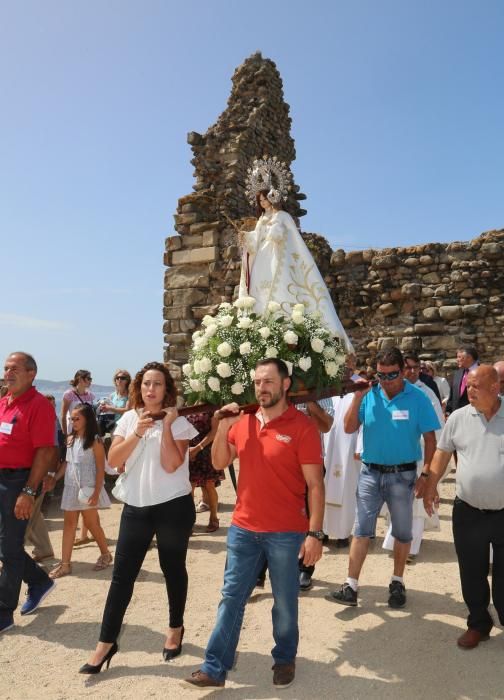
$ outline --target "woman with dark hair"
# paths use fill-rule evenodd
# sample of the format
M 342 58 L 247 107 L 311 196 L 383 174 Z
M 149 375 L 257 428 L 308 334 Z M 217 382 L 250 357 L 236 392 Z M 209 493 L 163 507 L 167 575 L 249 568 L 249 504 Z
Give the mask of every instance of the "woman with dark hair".
M 98 645 L 88 661 L 79 671 L 85 674 L 98 674 L 104 664 L 108 664 L 118 649 L 117 642 L 125 613 L 131 599 L 135 582 L 152 540 L 156 535 L 159 561 L 166 583 L 169 607 L 169 625 L 162 657 L 167 661 L 181 654 L 184 630 L 183 618 L 187 594 L 186 556 L 189 539 L 195 519 L 188 464 L 188 443 L 198 433 L 185 418 L 179 417 L 176 408 L 176 388 L 168 369 L 160 362 L 150 362 L 139 371 L 132 382 L 130 394 L 130 409 L 119 420 L 109 453 L 109 463 L 120 469 L 125 463 L 125 470 L 112 492 L 125 503 L 121 517 L 112 580 L 105 607 Z
M 106 538 L 98 517 L 98 509 L 110 507 L 110 501 L 104 488 L 105 453 L 103 445 L 98 435 L 98 428 L 94 411 L 91 405 L 83 403 L 74 407 L 71 414 L 72 431 L 67 440 L 66 461 L 61 464 L 53 479 L 47 477 L 47 490 L 53 490 L 56 481 L 64 476 L 64 486 L 61 507 L 64 512 L 64 521 L 62 547 L 62 560 L 48 575 L 54 579 L 71 574 L 71 558 L 79 514 L 82 513 L 84 525 L 91 531 L 100 549 L 100 555 L 94 568 L 97 571 L 104 569 L 112 563 L 112 556 L 108 549 Z
M 91 374 L 88 370 L 80 369 L 75 374 L 73 379 L 69 382 L 71 386 L 63 395 L 62 403 L 61 424 L 62 429 L 65 434 L 70 434 L 72 431 L 70 416 L 72 410 L 76 405 L 85 403 L 93 405 L 95 401 L 95 395 L 89 390 L 91 385 L 92 379 Z

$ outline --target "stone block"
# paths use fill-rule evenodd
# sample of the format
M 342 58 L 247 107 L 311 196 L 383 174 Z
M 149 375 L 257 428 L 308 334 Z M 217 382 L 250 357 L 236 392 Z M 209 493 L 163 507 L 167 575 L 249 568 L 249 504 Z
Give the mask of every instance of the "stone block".
M 344 265 L 346 257 L 344 250 L 338 249 L 332 253 L 331 257 L 330 262 L 331 267 L 340 267 Z
M 202 234 L 202 243 L 204 247 L 212 246 L 216 246 L 219 241 L 219 232 L 216 230 L 205 230 Z
M 205 222 L 195 223 L 190 225 L 190 234 L 201 234 L 208 230 L 218 229 L 222 224 L 218 221 L 214 222 Z
M 502 242 L 488 242 L 482 244 L 481 248 L 481 252 L 485 258 L 491 259 L 495 259 L 500 258 L 504 255 L 504 246 Z
M 422 291 L 422 285 L 418 283 L 407 283 L 402 285 L 401 290 L 404 297 L 409 298 L 420 298 Z
M 359 265 L 363 263 L 363 255 L 362 251 L 351 251 L 347 253 L 346 252 L 345 261 L 347 265 Z
M 463 307 L 463 316 L 466 317 L 476 318 L 477 317 L 482 317 L 486 315 L 486 307 L 482 304 L 468 304 Z
M 171 306 L 173 307 L 164 307 L 163 312 L 163 317 L 167 320 L 190 319 L 192 316 L 192 307 L 183 306 L 177 307 Z
M 420 335 L 431 335 L 444 332 L 444 323 L 419 323 L 414 325 L 414 332 Z
M 182 243 L 184 248 L 191 248 L 200 247 L 203 245 L 202 240 L 202 235 L 197 234 L 193 235 L 192 233 L 187 235 L 181 235 Z
M 419 261 L 422 266 L 428 266 L 434 264 L 434 259 L 429 255 L 421 255 Z
M 178 235 L 173 236 L 165 238 L 165 247 L 166 251 L 170 251 L 179 250 L 182 246 L 182 238 Z
M 421 338 L 414 336 L 407 337 L 403 337 L 401 340 L 401 350 L 406 351 L 412 351 L 416 350 L 421 347 Z
M 434 290 L 432 287 L 427 286 L 423 287 L 422 288 L 421 296 L 427 298 L 431 298 L 434 294 Z
M 454 350 L 457 346 L 457 342 L 455 336 L 448 336 L 445 335 L 441 336 L 426 336 L 422 338 L 422 348 L 426 350 Z
M 165 290 L 193 287 L 200 288 L 205 287 L 209 287 L 209 276 L 207 271 L 198 266 L 188 265 L 180 265 L 182 266 L 173 267 L 165 272 L 164 283 Z
M 384 316 L 388 316 L 395 315 L 398 313 L 398 309 L 396 308 L 395 304 L 391 303 L 384 303 L 386 304 L 381 304 L 378 308 L 379 312 Z
M 418 259 L 419 258 L 409 257 L 404 260 L 403 264 L 408 267 L 417 267 L 420 263 Z
M 172 265 L 207 263 L 212 262 L 218 259 L 218 248 L 214 246 L 211 246 L 206 248 L 195 248 L 187 250 L 176 251 L 172 253 Z
M 398 256 L 394 254 L 389 255 L 377 256 L 373 258 L 372 264 L 374 268 L 381 269 L 388 269 L 399 265 L 399 260 Z
M 203 303 L 207 298 L 208 292 L 194 288 L 183 288 L 164 293 L 164 302 L 166 306 L 174 305 L 177 306 L 189 306 Z
M 438 307 L 428 307 L 423 310 L 422 314 L 425 319 L 431 321 L 436 320 L 440 318 L 440 314 L 439 309 Z
M 441 306 L 439 309 L 439 313 L 442 319 L 446 321 L 450 321 L 458 319 L 462 317 L 462 307 L 459 305 L 453 305 L 451 306 Z
M 191 342 L 191 335 L 188 333 L 175 333 L 171 334 L 165 335 L 165 342 L 167 343 L 179 346 L 182 345 L 189 345 Z
M 424 282 L 428 284 L 438 284 L 441 282 L 441 278 L 437 272 L 431 272 L 429 273 L 424 275 L 423 278 Z
M 192 308 L 192 314 L 195 319 L 201 319 L 207 314 L 212 316 L 215 315 L 218 309 L 218 304 L 214 304 L 216 305 L 211 305 L 195 307 Z
M 377 339 L 377 349 L 379 350 L 383 350 L 397 346 L 397 342 L 396 338 L 392 337 L 382 337 Z

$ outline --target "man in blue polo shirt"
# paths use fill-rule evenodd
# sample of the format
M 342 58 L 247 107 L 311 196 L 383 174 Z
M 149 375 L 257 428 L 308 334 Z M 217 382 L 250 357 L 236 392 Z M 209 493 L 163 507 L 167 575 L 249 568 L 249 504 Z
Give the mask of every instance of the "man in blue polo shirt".
M 344 431 L 351 434 L 363 425 L 363 440 L 362 467 L 357 490 L 356 524 L 351 546 L 347 581 L 337 590 L 331 593 L 331 599 L 345 605 L 356 606 L 359 576 L 368 550 L 370 538 L 374 538 L 377 518 L 384 502 L 389 508 L 394 539 L 394 572 L 389 588 L 388 605 L 393 608 L 401 608 L 407 603 L 403 576 L 412 538 L 412 512 L 414 496 L 422 497 L 430 463 L 436 448 L 435 430 L 441 426 L 430 402 L 422 391 L 404 379 L 404 362 L 400 349 L 390 348 L 377 354 L 377 371 L 378 385 L 356 392 L 344 420 Z M 424 470 L 417 479 L 416 462 L 423 457 L 419 438 L 424 435 Z

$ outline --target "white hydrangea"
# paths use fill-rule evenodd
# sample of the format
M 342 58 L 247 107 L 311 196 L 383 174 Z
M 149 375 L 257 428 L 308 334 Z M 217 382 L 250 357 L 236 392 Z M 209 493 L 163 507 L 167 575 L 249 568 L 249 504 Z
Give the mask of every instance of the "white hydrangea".
M 249 372 L 251 380 L 254 381 L 255 379 L 256 370 L 253 367 Z
M 298 364 L 300 368 L 304 371 L 306 371 L 310 369 L 312 365 L 312 362 L 311 357 L 307 356 L 300 358 Z
M 325 344 L 323 340 L 319 338 L 313 338 L 311 341 L 311 346 L 314 352 L 320 353 L 324 350 Z
M 220 362 L 216 367 L 217 374 L 219 374 L 219 376 L 223 378 L 227 378 L 231 376 L 232 372 L 231 368 L 229 364 L 224 362 Z
M 331 377 L 335 377 L 337 375 L 338 371 L 338 364 L 331 360 L 324 364 L 326 374 Z
M 215 323 L 215 318 L 209 315 L 205 315 L 202 320 L 202 325 L 206 327 Z
M 220 382 L 218 378 L 214 376 L 212 376 L 208 378 L 207 383 L 209 387 L 212 391 L 216 392 L 220 391 Z
M 182 371 L 185 376 L 190 376 L 190 375 L 192 372 L 192 365 L 189 363 L 185 363 L 182 367 Z
M 263 339 L 267 339 L 270 336 L 271 332 L 270 328 L 266 326 L 259 328 L 259 333 Z
M 241 318 L 240 318 L 238 322 L 238 328 L 243 329 L 247 329 L 251 326 L 253 322 L 251 318 L 245 316 Z
M 219 305 L 219 309 L 225 310 L 232 309 L 232 304 L 231 304 L 228 302 L 223 302 Z
M 231 386 L 231 393 L 235 395 L 239 395 L 243 393 L 244 391 L 243 383 L 237 382 Z
M 283 338 L 285 342 L 289 345 L 296 345 L 298 341 L 298 336 L 294 331 L 290 330 L 289 330 L 284 333 Z
M 232 354 L 232 349 L 231 345 L 227 342 L 223 342 L 217 346 L 217 353 L 222 357 L 228 357 Z
M 197 375 L 198 374 L 201 372 L 200 364 L 200 360 L 199 359 L 195 359 L 194 362 L 194 371 Z
M 251 343 L 249 341 L 243 342 L 245 343 L 240 344 L 239 349 L 241 355 L 245 355 L 250 354 L 250 353 L 252 349 Z
M 323 354 L 324 358 L 329 359 L 335 359 L 336 357 L 336 352 L 335 348 L 328 346 L 326 346 L 323 351 Z
M 238 309 L 250 309 L 254 307 L 256 303 L 256 298 L 249 296 L 240 297 L 233 302 L 233 305 Z
M 205 336 L 209 338 L 209 337 L 213 337 L 217 332 L 218 330 L 218 326 L 214 323 L 213 323 L 205 328 Z
M 270 301 L 267 306 L 267 311 L 270 313 L 274 313 L 280 310 L 281 309 L 281 305 L 277 302 L 273 301 Z
M 206 356 L 202 358 L 201 358 L 199 362 L 199 367 L 200 367 L 199 371 L 204 373 L 209 372 L 212 368 L 212 364 L 211 360 L 207 357 Z
M 233 316 L 228 314 L 228 315 L 221 316 L 219 319 L 219 326 L 224 327 L 228 327 L 232 324 L 233 320 Z
M 193 341 L 194 341 L 199 338 L 203 335 L 202 331 L 198 330 L 192 334 L 192 337 Z
M 191 390 L 197 392 L 201 391 L 203 388 L 203 386 L 199 379 L 190 379 L 189 382 Z
M 270 346 L 266 348 L 265 353 L 265 357 L 268 358 L 276 358 L 278 355 L 278 351 L 274 346 Z
M 205 337 L 204 336 L 197 338 L 194 342 L 194 348 L 195 350 L 199 350 L 203 348 L 207 345 L 208 341 L 209 340 Z
M 289 376 L 293 375 L 292 374 L 293 368 L 293 364 L 292 362 L 287 360 L 283 360 L 283 361 L 287 367 Z

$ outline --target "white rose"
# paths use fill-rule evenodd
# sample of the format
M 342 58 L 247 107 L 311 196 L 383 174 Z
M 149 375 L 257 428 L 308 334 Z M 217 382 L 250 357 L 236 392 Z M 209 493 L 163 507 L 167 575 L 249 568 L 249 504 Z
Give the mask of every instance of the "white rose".
M 182 371 L 185 376 L 190 376 L 190 375 L 192 372 L 192 365 L 189 363 L 187 363 L 182 366 Z
M 267 339 L 270 336 L 271 332 L 270 328 L 269 328 L 265 326 L 259 329 L 259 333 L 263 339 Z
M 283 340 L 289 345 L 293 345 L 297 344 L 298 340 L 298 335 L 291 330 L 289 330 L 284 333 Z
M 329 346 L 324 348 L 323 352 L 323 356 L 327 359 L 334 359 L 336 356 L 336 352 L 334 348 Z
M 201 383 L 198 379 L 190 379 L 189 382 L 191 390 L 197 392 L 201 391 L 203 389 L 203 385 Z
M 216 392 L 220 391 L 220 382 L 218 378 L 213 376 L 212 376 L 208 378 L 207 383 L 209 387 L 212 391 Z
M 242 384 L 239 382 L 235 382 L 231 387 L 231 392 L 236 395 L 240 395 L 244 392 L 244 388 Z
M 195 360 L 194 361 L 194 372 L 198 375 L 201 371 L 200 365 L 200 361 L 201 360 L 197 359 Z
M 193 332 L 192 337 L 193 341 L 201 337 L 202 336 L 202 332 L 200 330 Z
M 293 312 L 295 312 L 303 315 L 305 311 L 305 305 L 301 303 L 300 303 L 293 305 Z
M 292 320 L 295 324 L 302 324 L 305 322 L 305 318 L 303 314 L 298 312 L 294 311 L 291 316 Z
M 216 366 L 216 370 L 220 377 L 225 378 L 229 377 L 232 375 L 232 371 L 230 366 L 228 363 L 222 362 Z
M 299 360 L 298 364 L 300 368 L 304 371 L 306 371 L 310 369 L 312 365 L 312 362 L 311 357 L 307 356 L 305 357 L 301 357 Z
M 276 312 L 280 310 L 281 306 L 280 304 L 274 301 L 270 301 L 267 306 L 267 311 L 271 313 L 272 313 Z
M 265 355 L 266 358 L 270 357 L 271 358 L 276 358 L 278 355 L 278 351 L 275 347 L 271 346 L 266 348 Z
M 205 328 L 205 336 L 208 337 L 212 337 L 217 333 L 218 327 L 215 323 L 213 323 Z
M 194 342 L 194 348 L 195 350 L 199 350 L 203 348 L 207 345 L 208 341 L 206 337 L 203 337 L 205 336 L 197 338 Z
M 233 306 L 238 309 L 242 309 L 245 308 L 244 301 L 244 297 L 240 297 L 233 302 Z
M 228 327 L 232 324 L 233 320 L 233 316 L 231 315 L 225 315 L 219 318 L 219 325 L 222 327 Z
M 217 346 L 217 353 L 222 357 L 228 357 L 232 354 L 232 349 L 231 345 L 227 342 L 223 342 Z
M 251 318 L 245 316 L 245 317 L 240 318 L 237 325 L 239 329 L 248 329 L 253 323 Z
M 327 375 L 331 377 L 335 377 L 337 375 L 338 371 L 338 366 L 336 362 L 332 361 L 329 361 L 324 364 L 325 370 Z
M 203 326 L 207 326 L 211 325 L 215 323 L 215 319 L 211 316 L 209 315 L 205 315 L 202 320 L 201 322 Z
M 311 340 L 311 346 L 314 352 L 321 353 L 322 353 L 323 349 L 324 349 L 325 345 L 324 341 L 319 338 L 315 338 Z
M 252 368 L 249 373 L 250 375 L 251 380 L 253 381 L 255 380 L 255 376 L 256 372 L 255 369 Z
M 245 343 L 240 344 L 239 349 L 241 355 L 246 355 L 250 353 L 252 349 L 251 344 L 249 341 L 243 342 Z
M 219 305 L 219 309 L 226 310 L 233 308 L 231 307 L 233 306 L 229 303 L 227 302 L 223 302 Z
M 256 303 L 256 299 L 254 297 L 250 296 L 245 296 L 247 297 L 243 297 L 243 308 L 248 309 L 250 309 L 254 307 Z
M 283 360 L 283 361 L 287 367 L 289 376 L 293 375 L 292 374 L 293 367 L 293 363 L 287 360 Z
M 211 360 L 207 357 L 203 357 L 200 361 L 199 366 L 200 366 L 200 370 L 199 371 L 204 373 L 210 371 L 212 368 L 212 364 Z

